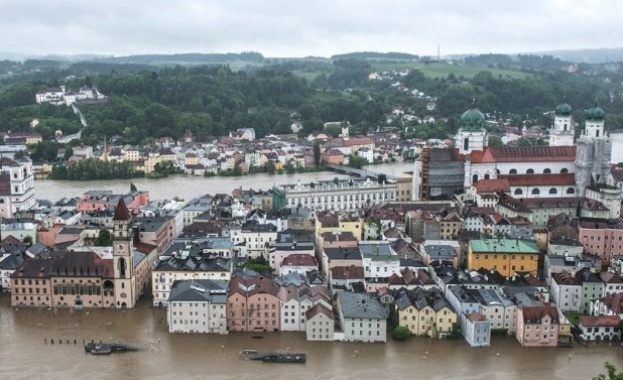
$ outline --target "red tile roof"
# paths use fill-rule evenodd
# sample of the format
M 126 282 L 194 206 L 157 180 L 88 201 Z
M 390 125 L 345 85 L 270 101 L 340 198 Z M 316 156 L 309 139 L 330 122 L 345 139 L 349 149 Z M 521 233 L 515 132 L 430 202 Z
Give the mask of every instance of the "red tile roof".
M 541 323 L 541 319 L 546 316 L 548 316 L 552 319 L 552 323 L 558 323 L 558 312 L 556 307 L 547 305 L 545 306 L 536 306 L 524 307 L 522 310 L 523 318 L 525 323 L 535 324 L 536 323 Z
M 575 146 L 534 146 L 532 147 L 496 147 L 486 148 L 481 152 L 471 152 L 470 157 L 472 162 L 479 163 L 508 162 L 541 162 L 545 161 L 560 162 L 573 162 L 575 159 Z
M 570 173 L 562 173 L 560 174 L 538 174 L 516 175 L 508 175 L 498 176 L 498 179 L 506 179 L 511 187 L 516 186 L 575 186 L 575 181 L 574 174 Z
M 363 267 L 355 266 L 338 266 L 330 269 L 332 279 L 350 280 L 359 279 L 364 279 L 364 271 Z
M 282 262 L 280 266 L 312 266 L 317 267 L 317 263 L 316 258 L 312 256 L 307 254 L 292 254 L 285 257 Z
M 496 179 L 490 179 L 480 180 L 476 182 L 474 186 L 477 192 L 480 193 L 504 192 L 509 192 L 510 190 L 509 180 L 505 178 L 500 178 Z
M 579 321 L 581 325 L 588 327 L 606 326 L 607 327 L 619 327 L 620 320 L 619 316 L 595 316 L 583 315 L 579 317 Z

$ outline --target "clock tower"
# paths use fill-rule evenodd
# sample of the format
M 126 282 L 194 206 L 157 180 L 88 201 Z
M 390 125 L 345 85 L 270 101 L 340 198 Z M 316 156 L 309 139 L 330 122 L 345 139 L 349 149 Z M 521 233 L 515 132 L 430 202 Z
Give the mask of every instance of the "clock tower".
M 136 299 L 136 286 L 133 259 L 134 252 L 132 228 L 131 224 L 132 220 L 130 213 L 123 199 L 124 198 L 120 198 L 113 217 L 113 253 L 115 304 L 116 308 L 130 308 L 134 306 Z

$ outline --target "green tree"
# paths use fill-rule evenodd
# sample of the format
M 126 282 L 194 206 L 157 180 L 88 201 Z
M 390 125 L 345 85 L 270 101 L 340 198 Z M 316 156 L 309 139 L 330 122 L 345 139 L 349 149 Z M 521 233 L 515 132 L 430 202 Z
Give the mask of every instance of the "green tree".
M 50 141 L 45 141 L 45 140 L 35 145 L 33 150 L 30 156 L 33 161 L 38 162 L 45 161 L 52 162 L 56 160 L 58 149 L 56 142 Z
M 518 139 L 517 144 L 518 146 L 523 147 L 532 146 L 532 142 L 529 139 L 522 137 Z
M 355 154 L 348 155 L 349 159 L 348 166 L 353 168 L 360 169 L 365 165 L 368 163 L 367 159 L 358 155 L 357 151 Z
M 70 145 L 66 145 L 65 148 L 64 159 L 67 160 L 71 157 L 73 156 L 74 152 L 73 153 L 73 149 Z
M 504 145 L 500 137 L 491 135 L 493 136 L 491 136 L 488 137 L 488 146 L 491 147 L 500 147 L 504 146 Z
M 247 268 L 259 273 L 272 273 L 273 269 L 263 255 L 256 258 L 250 258 L 244 263 L 243 267 Z
M 109 230 L 105 228 L 101 228 L 98 233 L 98 236 L 94 242 L 95 246 L 111 246 L 112 244 L 112 238 L 111 234 Z
M 319 167 L 321 162 L 321 153 L 320 142 L 317 140 L 315 140 L 313 144 L 314 166 Z
M 395 340 L 400 341 L 404 341 L 410 338 L 411 334 L 408 328 L 403 326 L 397 326 L 392 332 L 392 336 Z
M 32 236 L 28 235 L 23 238 L 23 243 L 27 245 L 27 246 L 31 246 L 33 244 L 33 240 Z
M 342 131 L 340 126 L 330 125 L 324 129 L 325 134 L 327 134 L 327 135 L 335 138 L 340 136 L 341 132 Z
M 267 173 L 273 175 L 276 173 L 276 169 L 275 162 L 271 160 L 268 160 L 265 165 Z
M 623 372 L 619 372 L 615 366 L 607 362 L 605 364 L 606 374 L 601 374 L 595 377 L 593 377 L 593 380 L 623 380 Z

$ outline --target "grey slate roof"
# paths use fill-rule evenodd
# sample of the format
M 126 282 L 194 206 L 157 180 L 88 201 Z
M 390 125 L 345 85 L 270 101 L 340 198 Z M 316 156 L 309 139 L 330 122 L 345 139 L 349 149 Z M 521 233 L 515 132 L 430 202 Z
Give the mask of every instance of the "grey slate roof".
M 338 300 L 341 310 L 342 315 L 346 318 L 379 319 L 388 319 L 388 313 L 386 309 L 374 295 L 365 293 L 341 292 L 338 295 Z
M 169 302 L 178 301 L 192 301 L 207 302 L 213 304 L 225 304 L 227 300 L 227 289 L 230 282 L 223 280 L 202 280 L 178 280 L 173 283 L 169 297 Z

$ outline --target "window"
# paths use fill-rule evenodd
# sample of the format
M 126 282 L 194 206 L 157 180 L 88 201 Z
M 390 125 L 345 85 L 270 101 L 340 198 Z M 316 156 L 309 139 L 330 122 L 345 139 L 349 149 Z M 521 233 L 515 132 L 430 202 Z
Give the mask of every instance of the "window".
M 533 194 L 531 195 L 538 195 L 540 194 L 540 190 L 536 188 L 534 189 L 533 189 L 531 193 Z
M 557 194 L 557 189 L 555 188 L 550 188 L 549 193 L 550 195 L 554 195 Z
M 561 169 L 560 173 L 568 173 L 568 169 L 566 168 L 562 168 L 564 169 Z
M 509 174 L 517 174 L 517 170 L 515 169 L 510 169 L 509 172 Z
M 575 189 L 573 188 L 568 188 L 566 192 L 568 194 L 575 194 Z
M 551 169 L 547 168 L 543 170 L 543 174 L 551 174 Z
M 521 195 L 523 194 L 523 190 L 519 188 L 517 188 L 516 190 L 515 188 L 514 195 Z
M 534 169 L 530 169 L 532 168 L 526 170 L 526 174 L 534 174 Z

